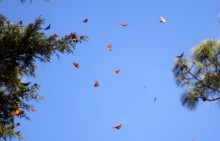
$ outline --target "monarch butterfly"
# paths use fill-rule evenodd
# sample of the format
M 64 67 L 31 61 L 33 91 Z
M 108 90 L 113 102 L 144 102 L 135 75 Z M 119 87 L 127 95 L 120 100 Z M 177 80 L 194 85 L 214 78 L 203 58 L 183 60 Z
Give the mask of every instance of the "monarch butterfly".
M 121 24 L 121 26 L 125 27 L 129 25 L 127 24 Z
M 160 23 L 165 23 L 166 21 L 166 19 L 165 18 L 161 16 L 160 19 Z
M 17 116 L 23 114 L 23 111 L 18 109 L 14 111 L 12 111 L 12 115 L 15 116 Z
M 114 70 L 113 74 L 119 74 L 120 73 L 120 69 L 119 69 L 115 71 Z
M 119 130 L 122 126 L 122 124 L 120 124 L 114 127 L 114 128 Z
M 88 19 L 86 19 L 82 22 L 86 24 L 87 22 L 88 24 Z
M 99 87 L 99 82 L 97 80 L 94 85 L 94 87 Z
M 107 46 L 107 50 L 112 51 L 112 44 L 110 44 Z
M 77 63 L 73 63 L 74 66 L 78 69 L 79 69 L 79 64 Z
M 36 110 L 35 109 L 31 109 L 32 112 L 36 112 Z
M 88 36 L 81 35 L 80 38 L 82 40 L 86 38 Z
M 180 83 L 181 82 L 185 79 L 181 77 L 179 79 Z

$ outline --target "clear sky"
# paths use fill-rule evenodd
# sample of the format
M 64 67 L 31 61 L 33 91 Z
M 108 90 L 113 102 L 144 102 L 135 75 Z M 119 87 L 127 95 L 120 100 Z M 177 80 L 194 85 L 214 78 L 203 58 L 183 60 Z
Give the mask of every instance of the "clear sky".
M 220 107 L 215 103 L 200 103 L 195 111 L 191 111 L 182 106 L 180 102 L 180 97 L 184 89 L 176 86 L 172 72 L 175 56 L 180 55 L 183 51 L 185 56 L 190 57 L 192 47 L 196 46 L 204 40 L 209 38 L 219 39 L 220 35 L 220 28 L 219 17 L 220 9 L 218 0 L 195 0 L 191 1 L 187 0 L 86 0 L 51 0 L 47 3 L 42 0 L 35 0 L 21 4 L 19 0 L 4 0 L 0 5 L 0 13 L 4 15 L 15 24 L 22 19 L 25 25 L 33 21 L 41 15 L 46 19 L 44 27 L 51 23 L 51 29 L 45 32 L 49 35 L 56 33 L 60 35 L 69 34 L 74 31 L 80 34 L 89 36 L 89 40 L 77 46 L 74 54 L 61 56 L 60 61 L 54 57 L 53 62 L 48 64 L 38 63 L 37 79 L 32 79 L 32 83 L 38 82 L 41 86 L 40 92 L 46 99 L 34 104 L 37 112 L 29 114 L 31 121 L 17 119 L 22 125 L 17 129 L 22 131 L 24 137 L 29 141 L 193 141 L 219 141 L 219 113 Z M 163 24 L 159 23 L 160 16 L 166 17 L 167 22 Z M 119 124 L 124 124 L 120 130 L 112 128 Z M 80 68 L 76 69 L 73 65 L 73 61 L 80 64 Z M 112 74 L 116 69 L 121 69 L 121 73 L 117 75 Z M 105 49 L 111 43 L 113 48 L 111 52 Z M 100 86 L 96 88 L 92 85 L 99 80 Z M 128 23 L 127 28 L 119 25 L 123 23 Z M 83 20 L 88 18 L 88 23 L 84 25 Z M 153 101 L 154 97 L 157 97 L 157 102 Z

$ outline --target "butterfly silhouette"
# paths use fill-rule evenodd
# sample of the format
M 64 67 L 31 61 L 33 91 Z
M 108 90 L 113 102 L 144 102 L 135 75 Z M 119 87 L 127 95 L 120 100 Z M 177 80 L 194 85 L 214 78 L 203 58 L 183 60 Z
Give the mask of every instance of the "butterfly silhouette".
M 94 85 L 94 87 L 99 87 L 99 82 L 97 80 Z
M 115 71 L 114 70 L 113 74 L 119 74 L 120 73 L 120 69 L 119 69 Z
M 156 102 L 157 98 L 155 96 L 154 101 L 155 102 Z
M 31 109 L 32 112 L 36 112 L 36 110 L 35 109 Z
M 107 50 L 112 51 L 112 44 L 110 44 L 107 46 Z
M 74 66 L 78 69 L 79 69 L 79 64 L 77 63 L 73 63 Z
M 180 54 L 182 55 L 176 56 L 177 58 L 181 58 L 184 54 L 185 53 Z
M 127 24 L 123 23 L 125 24 L 121 24 L 121 26 L 125 27 L 129 25 Z
M 114 128 L 118 130 L 122 127 L 122 124 L 120 124 L 114 127 Z
M 44 30 L 49 30 L 51 25 L 50 23 Z
M 86 19 L 82 22 L 86 24 L 87 22 L 88 24 L 88 19 Z

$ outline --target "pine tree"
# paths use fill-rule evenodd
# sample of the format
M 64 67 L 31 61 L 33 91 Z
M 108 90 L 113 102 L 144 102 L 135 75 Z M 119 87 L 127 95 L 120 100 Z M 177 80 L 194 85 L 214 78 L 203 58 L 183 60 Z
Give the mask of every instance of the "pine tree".
M 181 99 L 182 105 L 186 106 L 190 109 L 192 110 L 196 108 L 197 104 L 200 102 L 210 102 L 214 101 L 218 102 L 220 99 L 220 41 L 210 40 L 205 40 L 199 45 L 192 49 L 192 59 L 188 59 L 182 56 L 183 57 L 177 57 L 176 61 L 173 68 L 173 71 L 177 85 L 181 86 L 186 88 L 186 90 L 182 95 Z
M 32 84 L 29 82 L 24 82 L 23 79 L 25 77 L 36 77 L 35 71 L 37 68 L 36 61 L 47 62 L 51 62 L 51 57 L 55 55 L 59 57 L 59 55 L 63 53 L 68 54 L 73 53 L 76 45 L 82 41 L 87 39 L 85 35 L 84 38 L 80 38 L 80 36 L 75 33 L 71 33 L 60 38 L 57 34 L 55 34 L 48 36 L 43 32 L 47 32 L 42 28 L 44 21 L 41 17 L 37 18 L 34 22 L 24 26 L 22 21 L 16 24 L 12 24 L 7 18 L 0 14 L 0 140 L 9 140 L 15 137 L 22 139 L 22 135 L 20 131 L 15 131 L 16 127 L 20 125 L 19 123 L 15 123 L 15 118 L 21 118 L 30 119 L 27 115 L 28 112 L 34 109 L 33 105 L 28 104 L 31 101 L 39 101 L 42 97 L 38 93 L 40 85 L 36 83 Z M 74 34 L 74 39 L 72 38 Z

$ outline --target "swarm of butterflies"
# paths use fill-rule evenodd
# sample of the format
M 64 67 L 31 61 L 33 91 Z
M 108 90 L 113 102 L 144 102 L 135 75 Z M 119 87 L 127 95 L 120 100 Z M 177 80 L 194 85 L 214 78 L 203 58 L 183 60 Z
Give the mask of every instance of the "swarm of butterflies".
M 108 44 L 106 48 L 108 51 L 112 51 L 112 44 L 110 44 L 112 43 Z M 113 128 L 117 130 L 121 129 L 121 128 L 123 124 L 120 124 L 113 127 Z M 165 18 L 161 16 L 160 19 L 160 23 L 166 23 L 166 19 Z M 73 64 L 75 68 L 79 69 L 79 63 L 73 62 Z M 116 75 L 120 73 L 121 71 L 121 69 L 117 69 L 119 70 L 116 70 L 112 73 Z M 97 81 L 95 81 L 94 86 L 95 88 L 100 86 L 99 82 Z M 127 27 L 129 25 L 127 23 L 126 23 L 119 24 L 123 27 Z M 85 24 L 89 23 L 88 22 L 88 19 L 86 19 L 82 22 Z M 155 103 L 157 99 L 156 100 L 156 96 L 153 100 Z M 73 39 L 74 41 L 74 36 Z

